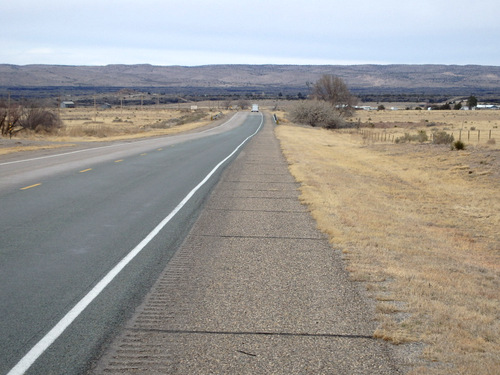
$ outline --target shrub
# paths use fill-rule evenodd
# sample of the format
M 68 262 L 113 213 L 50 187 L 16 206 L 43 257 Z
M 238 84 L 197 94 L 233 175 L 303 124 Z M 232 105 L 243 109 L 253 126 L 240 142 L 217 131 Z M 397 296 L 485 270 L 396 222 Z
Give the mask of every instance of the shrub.
M 421 143 L 428 141 L 429 138 L 427 134 L 424 130 L 422 130 L 418 132 L 416 140 Z
M 62 123 L 59 117 L 56 113 L 40 108 L 28 108 L 25 112 L 25 114 L 19 122 L 22 128 L 32 130 L 36 132 L 52 132 L 56 130 L 62 126 Z
M 405 133 L 404 136 L 396 138 L 395 141 L 395 143 L 403 143 L 410 142 L 411 140 L 411 135 L 409 133 Z
M 494 145 L 496 144 L 496 140 L 494 138 L 492 138 L 490 139 L 486 142 L 488 145 Z
M 460 141 L 462 140 L 458 140 L 453 143 L 453 148 L 456 150 L 465 150 L 466 146 L 465 146 L 464 142 Z
M 428 136 L 426 132 L 422 130 L 417 133 L 419 134 L 411 135 L 409 133 L 405 133 L 405 135 L 401 137 L 396 138 L 395 141 L 397 143 L 404 143 L 408 142 L 417 141 L 421 143 L 428 141 Z
M 434 134 L 433 139 L 433 143 L 436 144 L 451 144 L 454 140 L 454 138 L 452 134 L 449 134 L 444 131 L 439 131 L 435 133 Z
M 291 111 L 291 118 L 293 122 L 309 125 L 315 127 L 323 127 L 329 129 L 344 128 L 356 126 L 352 123 L 346 122 L 339 112 L 331 105 L 325 102 L 316 100 L 312 100 L 308 101 L 304 101 L 297 104 Z

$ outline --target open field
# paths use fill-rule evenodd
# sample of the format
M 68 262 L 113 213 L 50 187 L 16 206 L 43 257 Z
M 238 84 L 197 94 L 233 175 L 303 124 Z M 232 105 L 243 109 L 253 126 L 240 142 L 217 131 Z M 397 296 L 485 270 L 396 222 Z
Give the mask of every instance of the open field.
M 379 324 L 374 336 L 398 344 L 413 343 L 410 347 L 421 347 L 421 358 L 425 361 L 409 369 L 410 374 L 500 374 L 500 149 L 498 144 L 469 142 L 465 151 L 451 151 L 449 146 L 426 143 L 393 143 L 389 141 L 369 141 L 357 130 L 332 131 L 293 125 L 284 119 L 276 130 L 292 173 L 301 184 L 301 200 L 308 206 L 320 229 L 328 235 L 333 246 L 342 251 L 353 280 L 360 282 L 375 301 Z M 428 128 L 428 122 L 436 122 L 435 128 L 452 130 L 474 126 L 480 129 L 492 129 L 500 123 L 498 111 L 380 111 L 356 113 L 363 123 L 376 123 L 374 131 L 394 131 L 398 134 Z M 404 345 L 399 345 L 400 353 L 405 353 Z
M 430 134 L 434 131 L 438 130 L 442 130 L 446 131 L 454 136 L 455 140 L 461 138 L 464 142 L 472 144 L 485 144 L 491 137 L 500 142 L 500 111 L 496 110 L 463 111 L 457 110 L 436 110 L 432 111 L 422 110 L 385 110 L 383 111 L 356 111 L 350 121 L 357 123 L 358 122 L 387 136 L 385 139 L 393 139 L 403 136 L 405 132 L 415 133 L 419 130 L 424 130 Z
M 63 123 L 63 127 L 53 134 L 40 134 L 21 132 L 15 135 L 12 140 L 0 138 L 0 155 L 20 151 L 66 147 L 78 142 L 111 141 L 174 134 L 192 130 L 210 124 L 215 116 L 221 112 L 217 109 L 203 108 L 192 112 L 188 107 L 182 108 L 145 108 L 128 107 L 99 110 L 88 108 L 69 108 L 57 110 Z
M 188 109 L 178 109 L 156 108 L 140 109 L 132 107 L 126 107 L 115 109 L 95 110 L 87 108 L 75 109 L 62 109 L 60 113 L 63 122 L 65 126 L 59 136 L 74 137 L 90 137 L 105 138 L 128 135 L 133 137 L 151 135 L 146 133 L 151 133 L 155 135 L 166 134 L 170 134 L 181 131 L 178 126 L 189 124 L 190 129 L 209 124 L 211 116 L 216 115 L 206 110 L 200 110 L 192 111 Z M 184 126 L 183 130 L 187 130 Z

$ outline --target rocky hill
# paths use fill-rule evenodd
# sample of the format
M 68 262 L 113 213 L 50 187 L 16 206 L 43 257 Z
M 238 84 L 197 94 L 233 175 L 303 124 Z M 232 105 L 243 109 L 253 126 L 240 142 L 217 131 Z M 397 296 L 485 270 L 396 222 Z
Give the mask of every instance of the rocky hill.
M 390 91 L 446 90 L 463 93 L 477 92 L 500 93 L 500 66 L 456 65 L 350 65 L 344 66 L 320 65 L 210 65 L 189 67 L 181 66 L 123 65 L 91 66 L 31 65 L 24 66 L 0 64 L 0 88 L 4 89 L 50 87 L 98 87 L 121 88 L 134 87 L 167 88 L 180 90 L 184 88 L 211 90 L 230 90 L 236 88 L 254 90 L 284 89 L 307 90 L 307 84 L 316 81 L 322 74 L 332 74 L 342 77 L 353 91 L 377 92 Z

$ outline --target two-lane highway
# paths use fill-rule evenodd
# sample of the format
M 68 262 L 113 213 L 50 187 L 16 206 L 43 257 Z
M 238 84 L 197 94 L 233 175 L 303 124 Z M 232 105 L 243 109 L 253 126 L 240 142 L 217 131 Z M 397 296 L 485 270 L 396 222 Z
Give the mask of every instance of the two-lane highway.
M 218 179 L 222 170 L 264 123 L 262 114 L 240 113 L 219 127 L 203 132 L 139 141 L 20 160 L 0 161 L 0 315 L 0 374 L 81 374 L 142 299 L 179 245 L 195 219 L 205 198 Z

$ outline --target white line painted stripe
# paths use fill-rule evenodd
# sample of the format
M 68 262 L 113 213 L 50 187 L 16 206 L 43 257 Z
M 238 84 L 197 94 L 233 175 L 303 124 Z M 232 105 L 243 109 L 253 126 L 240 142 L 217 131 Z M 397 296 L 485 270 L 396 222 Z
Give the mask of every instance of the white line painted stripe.
M 114 147 L 123 146 L 128 144 L 121 143 L 119 144 L 104 146 L 97 147 L 73 151 L 59 154 L 51 155 L 44 156 L 35 158 L 20 160 L 12 161 L 10 162 L 0 163 L 0 167 L 2 165 L 6 165 L 19 163 L 33 161 L 62 156 L 85 152 L 102 149 Z M 137 142 L 141 142 L 143 141 L 139 141 Z
M 129 146 L 131 142 L 122 143 L 105 146 L 96 147 L 79 150 L 72 151 L 64 153 L 44 156 L 33 158 L 8 162 L 0 163 L 0 166 L 6 165 L 26 162 L 39 160 L 56 157 L 69 155 L 79 153 L 108 148 L 124 146 Z M 199 134 L 205 133 L 211 131 L 227 124 L 231 121 L 238 116 L 239 112 L 230 119 L 222 124 L 216 127 L 212 128 L 199 132 Z M 134 143 L 140 143 L 153 141 L 158 139 L 149 139 L 132 142 Z M 185 134 L 175 134 L 177 135 L 166 136 L 170 138 L 183 136 Z
M 111 282 L 143 249 L 171 220 L 185 205 L 193 196 L 211 177 L 225 162 L 229 159 L 250 139 L 257 134 L 263 124 L 263 115 L 259 126 L 255 132 L 249 136 L 224 159 L 216 165 L 208 175 L 192 190 L 185 197 L 165 219 L 164 219 L 133 249 L 83 298 L 23 357 L 6 375 L 23 375 L 32 365 L 51 345 L 66 329 L 85 309 Z

